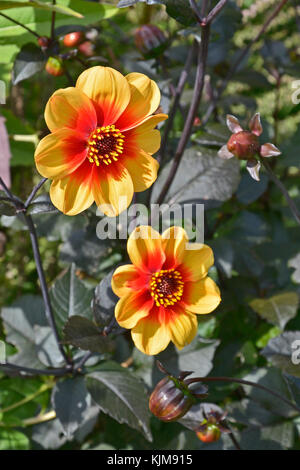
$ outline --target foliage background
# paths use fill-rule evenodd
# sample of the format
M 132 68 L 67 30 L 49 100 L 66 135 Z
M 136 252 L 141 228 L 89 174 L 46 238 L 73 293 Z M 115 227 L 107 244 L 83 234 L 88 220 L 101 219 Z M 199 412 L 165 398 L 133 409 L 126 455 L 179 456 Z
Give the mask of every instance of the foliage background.
M 255 44 L 230 81 L 208 123 L 196 126 L 176 177 L 166 197 L 180 203 L 195 201 L 205 202 L 205 242 L 214 249 L 216 263 L 210 274 L 221 288 L 222 303 L 215 313 L 200 318 L 197 338 L 180 353 L 171 346 L 158 357 L 174 374 L 180 370 L 194 370 L 196 375 L 227 376 L 249 379 L 267 386 L 300 405 L 300 367 L 291 363 L 291 342 L 300 338 L 299 292 L 300 274 L 300 231 L 281 194 L 263 171 L 259 183 L 251 180 L 243 165 L 236 161 L 223 163 L 216 153 L 229 137 L 225 124 L 226 113 L 236 114 L 245 125 L 254 112 L 261 112 L 264 131 L 263 140 L 275 143 L 283 154 L 271 163 L 274 171 L 284 183 L 295 203 L 300 206 L 299 186 L 300 105 L 292 103 L 293 81 L 300 79 L 299 18 L 295 4 L 289 0 L 265 33 Z M 51 289 L 51 298 L 60 332 L 68 342 L 68 348 L 77 365 L 88 350 L 94 353 L 85 364 L 85 375 L 23 377 L 2 365 L 0 369 L 0 449 L 232 449 L 232 441 L 225 435 L 215 444 L 203 444 L 184 423 L 164 424 L 148 414 L 147 396 L 161 377 L 152 357 L 145 356 L 134 348 L 129 335 L 115 327 L 106 340 L 98 334 L 111 321 L 115 301 L 109 283 L 111 271 L 126 259 L 126 241 L 105 242 L 97 239 L 95 229 L 99 218 L 94 207 L 78 217 L 66 217 L 54 209 L 47 196 L 49 186 L 47 182 L 40 196 L 30 207 L 39 236 L 44 269 Z M 200 32 L 187 1 L 119 2 L 127 8 L 117 8 L 117 2 L 95 2 L 80 0 L 60 0 L 58 4 L 67 5 L 84 15 L 83 19 L 57 13 L 56 25 L 58 37 L 74 29 L 95 30 L 96 58 L 87 59 L 88 65 L 107 64 L 123 72 L 140 71 L 157 81 L 162 92 L 162 111 L 169 112 L 172 89 L 176 85 L 194 38 Z M 40 178 L 34 167 L 33 155 L 36 142 L 47 132 L 42 112 L 49 97 L 57 88 L 69 86 L 66 76 L 52 77 L 44 71 L 45 61 L 34 36 L 0 16 L 0 77 L 7 85 L 7 104 L 0 107 L 0 114 L 5 117 L 12 155 L 11 162 L 12 192 L 24 200 Z M 15 216 L 9 204 L 0 204 L 0 304 L 1 308 L 0 337 L 5 343 L 10 363 L 40 369 L 62 367 L 62 359 L 46 321 L 28 234 L 21 215 Z M 208 401 L 224 408 L 242 449 L 299 449 L 300 416 L 276 399 L 253 388 L 219 383 L 211 386 Z M 237 0 L 229 2 L 213 24 L 209 49 L 206 85 L 198 116 L 202 120 L 211 101 L 211 94 L 226 76 L 236 57 L 261 28 L 276 1 Z M 134 45 L 135 29 L 146 22 L 160 26 L 168 38 L 168 48 L 157 58 L 145 59 Z M 170 137 L 163 169 L 154 187 L 153 198 L 157 196 L 169 168 L 191 99 L 195 68 L 193 63 Z M 28 7 L 4 11 L 42 35 L 50 35 L 51 12 Z M 65 63 L 72 78 L 76 78 L 85 67 L 71 58 Z M 189 419 L 197 422 L 200 410 L 194 410 Z

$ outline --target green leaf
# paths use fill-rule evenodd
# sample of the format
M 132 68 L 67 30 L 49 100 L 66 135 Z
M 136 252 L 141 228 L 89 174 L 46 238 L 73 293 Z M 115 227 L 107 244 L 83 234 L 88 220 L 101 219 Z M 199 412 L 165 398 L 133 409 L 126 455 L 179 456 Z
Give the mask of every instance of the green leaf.
M 6 341 L 12 344 L 18 349 L 18 353 L 11 356 L 9 361 L 20 366 L 25 366 L 35 368 L 43 368 L 44 366 L 37 357 L 35 341 L 35 326 L 47 326 L 43 302 L 41 297 L 28 295 L 22 297 L 12 304 L 12 306 L 3 308 L 1 314 L 6 334 Z
M 46 3 L 42 1 L 37 0 L 27 1 L 22 0 L 16 1 L 4 0 L 0 0 L 0 10 L 3 10 L 15 8 L 22 8 L 31 7 L 35 8 L 49 11 L 53 11 L 78 18 L 82 18 L 82 14 L 78 13 L 70 8 L 58 4 Z
M 113 292 L 111 287 L 111 283 L 113 271 L 106 276 L 97 286 L 95 290 L 93 304 L 93 312 L 95 320 L 98 326 L 103 327 L 107 326 L 113 319 L 114 317 L 115 306 L 119 299 Z
M 47 326 L 43 327 L 35 325 L 34 329 L 35 335 L 35 340 L 37 355 L 39 359 L 42 363 L 48 367 L 57 367 L 61 366 L 64 362 L 64 358 L 61 353 L 58 347 L 55 337 L 51 328 Z
M 53 205 L 48 194 L 42 194 L 37 197 L 34 200 L 29 206 L 27 212 L 28 213 L 32 215 L 35 214 L 54 212 L 58 212 L 57 208 Z
M 126 369 L 113 362 L 108 362 L 99 366 L 97 371 L 87 375 L 86 380 L 87 388 L 94 400 L 103 412 L 109 415 L 120 423 L 126 423 L 131 427 L 138 430 L 144 434 L 148 441 L 152 441 L 152 438 L 149 423 L 148 398 L 142 383 L 136 378 Z
M 180 372 L 185 370 L 194 371 L 193 375 L 202 376 L 208 375 L 213 366 L 213 359 L 216 349 L 220 342 L 217 340 L 209 340 L 197 338 L 189 345 L 180 351 L 177 350 L 171 345 L 164 351 L 158 355 L 158 359 L 161 361 L 165 368 L 175 375 L 179 375 Z
M 80 25 L 88 25 L 109 17 L 113 15 L 118 11 L 116 7 L 111 5 L 104 5 L 93 2 L 81 0 L 60 0 L 59 5 L 60 8 L 70 8 L 84 16 L 75 21 Z M 40 35 L 44 35 L 46 31 L 50 31 L 51 23 L 51 15 L 48 11 L 31 7 L 22 8 L 18 7 L 10 10 L 9 16 L 25 25 Z M 10 38 L 12 43 L 21 45 L 32 39 L 32 34 L 26 32 L 23 28 L 0 16 L 0 31 L 1 37 L 0 42 L 9 42 L 6 38 Z M 65 14 L 57 13 L 56 18 L 56 27 L 74 23 L 74 17 L 65 17 Z
M 282 330 L 288 322 L 290 320 L 296 316 L 298 308 L 299 302 L 299 295 L 295 292 L 288 292 L 273 296 L 268 299 L 255 299 L 250 302 L 250 307 L 264 319 L 270 323 L 274 325 L 279 326 Z
M 64 327 L 64 334 L 65 342 L 83 350 L 88 351 L 94 352 L 102 354 L 113 350 L 113 345 L 111 341 L 107 338 L 101 335 L 101 333 L 97 327 L 88 319 L 80 316 L 75 315 L 70 317 Z
M 46 62 L 46 58 L 43 53 L 40 47 L 32 43 L 27 43 L 29 44 L 24 45 L 21 50 L 18 54 L 16 58 L 14 63 L 12 76 L 12 80 L 13 86 L 24 80 L 30 77 L 43 70 L 44 66 Z
M 70 268 L 61 275 L 50 289 L 50 296 L 58 327 L 62 328 L 70 317 L 74 315 L 79 315 L 83 317 L 90 318 L 92 317 L 91 304 L 93 293 L 92 289 L 88 287 L 81 281 L 80 281 L 76 275 L 76 269 L 73 263 Z
M 279 336 L 274 338 L 270 340 L 267 346 L 263 349 L 261 353 L 276 367 L 280 368 L 284 373 L 292 375 L 296 377 L 300 377 L 300 331 L 286 331 Z
M 292 422 L 285 422 L 274 426 L 262 427 L 257 427 L 249 428 L 245 430 L 241 433 L 240 445 L 243 450 L 282 450 L 291 448 L 293 446 L 294 438 L 294 426 Z
M 256 181 L 249 177 L 248 172 L 243 174 L 236 194 L 237 198 L 241 203 L 246 204 L 250 204 L 258 199 L 267 189 L 269 180 L 268 176 L 264 173 L 260 175 L 260 181 Z
M 215 151 L 208 149 L 198 147 L 194 147 L 185 151 L 177 172 L 175 177 L 170 186 L 166 199 L 167 201 L 171 200 L 173 204 L 178 203 L 187 203 L 191 201 L 196 201 L 208 204 L 208 207 L 214 207 L 231 198 L 238 186 L 240 179 L 240 174 L 239 163 L 236 159 L 224 160 L 218 157 Z M 152 201 L 156 200 L 170 171 L 173 161 L 171 160 L 162 170 L 154 187 Z
M 68 263 L 75 263 L 80 268 L 91 275 L 94 276 L 99 273 L 101 262 L 107 255 L 109 251 L 111 251 L 113 240 L 100 240 L 96 234 L 95 225 L 92 226 L 77 230 L 75 228 L 60 249 L 60 256 L 61 260 Z
M 122 8 L 132 6 L 138 3 L 145 3 L 148 5 L 158 4 L 162 4 L 166 6 L 167 13 L 174 18 L 179 22 L 187 26 L 192 25 L 196 23 L 195 16 L 187 0 L 120 0 L 117 7 Z
M 70 439 L 79 428 L 84 421 L 89 408 L 91 405 L 91 397 L 88 392 L 85 385 L 84 379 L 80 377 L 76 378 L 71 378 L 58 382 L 55 386 L 52 393 L 52 404 L 57 416 L 65 431 L 68 439 Z
M 30 445 L 29 440 L 26 435 L 18 431 L 11 429 L 4 429 L 0 428 L 0 450 L 28 450 L 30 449 Z
M 12 216 L 15 215 L 15 208 L 14 204 L 10 201 L 5 201 L 0 199 L 0 215 Z M 2 191 L 0 191 L 0 198 L 7 198 L 6 194 Z
M 55 419 L 33 426 L 31 438 L 35 442 L 44 449 L 56 449 L 60 447 L 67 442 L 67 438 L 66 433 L 61 423 L 58 419 Z
M 254 370 L 250 373 L 242 378 L 245 380 L 251 381 L 258 384 L 266 387 L 273 391 L 278 393 L 287 399 L 291 400 L 291 395 L 289 390 L 280 370 L 273 368 L 260 368 Z M 289 407 L 283 402 L 269 393 L 254 386 L 242 385 L 249 398 L 255 402 L 259 403 L 262 407 L 278 416 L 288 418 L 294 416 L 296 412 L 290 407 Z

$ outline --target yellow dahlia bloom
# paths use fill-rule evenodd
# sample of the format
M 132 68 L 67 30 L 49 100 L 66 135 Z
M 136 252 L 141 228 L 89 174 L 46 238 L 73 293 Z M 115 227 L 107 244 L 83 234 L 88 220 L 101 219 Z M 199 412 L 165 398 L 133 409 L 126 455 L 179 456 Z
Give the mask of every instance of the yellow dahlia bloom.
M 115 309 L 115 315 L 120 326 L 131 330 L 131 335 L 136 347 L 146 354 L 155 355 L 164 350 L 171 340 L 179 350 L 192 341 L 197 332 L 197 314 L 206 314 L 212 312 L 219 304 L 221 300 L 219 289 L 213 280 L 207 276 L 208 269 L 212 266 L 214 260 L 211 248 L 203 244 L 193 244 L 192 249 L 185 231 L 179 227 L 171 227 L 161 235 L 149 226 L 140 226 L 133 231 L 128 240 L 127 249 L 132 264 L 119 267 L 114 273 L 112 280 L 112 288 L 115 294 L 120 298 Z
M 128 207 L 132 199 L 134 191 L 139 192 L 148 189 L 157 178 L 158 162 L 151 156 L 160 148 L 160 132 L 154 129 L 158 123 L 166 119 L 168 115 L 162 114 L 153 115 L 160 103 L 160 92 L 157 85 L 145 75 L 138 73 L 131 73 L 125 77 L 117 71 L 108 67 L 97 66 L 86 70 L 79 77 L 75 87 L 57 90 L 48 101 L 45 111 L 45 121 L 51 133 L 42 139 L 38 145 L 35 154 L 36 166 L 41 175 L 53 180 L 50 191 L 51 200 L 58 209 L 68 215 L 75 215 L 90 207 L 94 201 L 107 216 L 115 216 Z

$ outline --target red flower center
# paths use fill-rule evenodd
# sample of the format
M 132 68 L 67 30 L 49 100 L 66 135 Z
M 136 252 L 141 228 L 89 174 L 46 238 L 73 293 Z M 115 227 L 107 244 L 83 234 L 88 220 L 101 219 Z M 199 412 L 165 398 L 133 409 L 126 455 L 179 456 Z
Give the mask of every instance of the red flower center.
M 173 269 L 169 269 L 167 270 L 162 270 L 153 274 L 150 280 L 150 291 L 151 295 L 154 299 L 157 307 L 161 306 L 165 307 L 173 305 L 180 300 L 183 294 L 183 289 L 184 283 L 182 279 L 182 275 L 177 271 Z
M 108 165 L 114 162 L 118 161 L 119 156 L 123 153 L 124 135 L 113 125 L 102 127 L 97 127 L 91 134 L 88 140 L 88 158 L 91 163 L 95 163 L 97 167 L 102 163 Z

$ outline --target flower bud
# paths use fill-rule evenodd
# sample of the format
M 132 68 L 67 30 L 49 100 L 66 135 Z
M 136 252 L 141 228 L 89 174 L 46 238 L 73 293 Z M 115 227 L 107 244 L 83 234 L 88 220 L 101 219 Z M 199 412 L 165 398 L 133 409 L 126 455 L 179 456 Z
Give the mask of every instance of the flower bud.
M 75 31 L 77 32 L 72 32 L 68 34 L 65 35 L 63 39 L 63 44 L 67 47 L 74 47 L 78 45 L 84 38 L 84 36 L 82 32 L 80 31 Z
M 219 425 L 208 423 L 205 419 L 201 424 L 201 429 L 196 431 L 196 434 L 199 439 L 203 442 L 208 443 L 215 442 L 219 440 L 221 435 L 221 431 L 218 426 Z
M 86 41 L 84 42 L 78 46 L 78 50 L 84 55 L 88 57 L 90 57 L 94 55 L 94 51 L 95 47 L 93 43 L 90 41 Z
M 135 42 L 136 46 L 145 57 L 153 57 L 157 56 L 162 53 L 165 48 L 167 43 L 167 39 L 163 31 L 154 25 L 142 25 L 135 33 Z
M 227 149 L 234 155 L 239 159 L 243 160 L 247 160 L 255 156 L 259 152 L 260 148 L 260 144 L 257 136 L 251 132 L 247 131 L 241 131 L 236 133 L 232 134 L 227 144 Z
M 168 376 L 164 378 L 157 384 L 150 397 L 149 404 L 150 411 L 159 419 L 166 422 L 175 421 L 182 417 L 191 407 L 196 401 L 194 396 L 190 393 L 179 388 L 171 377 Z
M 42 37 L 39 37 L 37 41 L 39 45 L 42 49 L 47 49 L 49 46 L 51 42 L 50 38 L 49 38 L 45 36 L 40 36 Z
M 45 67 L 45 70 L 50 74 L 54 76 L 59 76 L 64 74 L 64 69 L 62 63 L 62 62 L 59 58 L 55 57 L 49 57 Z

